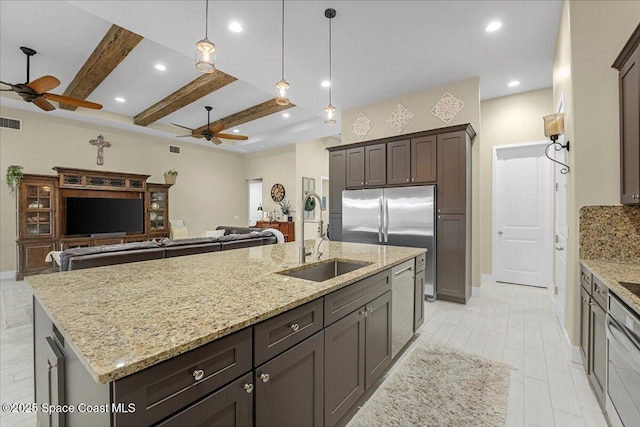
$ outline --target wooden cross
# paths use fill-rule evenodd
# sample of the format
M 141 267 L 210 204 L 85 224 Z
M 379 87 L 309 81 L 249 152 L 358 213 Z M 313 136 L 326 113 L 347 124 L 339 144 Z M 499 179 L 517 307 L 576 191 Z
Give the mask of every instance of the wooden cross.
M 97 165 L 103 165 L 104 163 L 104 157 L 103 148 L 107 146 L 107 148 L 111 146 L 111 143 L 107 141 L 106 142 L 101 134 L 97 138 L 89 141 L 91 145 L 93 145 L 97 146 Z

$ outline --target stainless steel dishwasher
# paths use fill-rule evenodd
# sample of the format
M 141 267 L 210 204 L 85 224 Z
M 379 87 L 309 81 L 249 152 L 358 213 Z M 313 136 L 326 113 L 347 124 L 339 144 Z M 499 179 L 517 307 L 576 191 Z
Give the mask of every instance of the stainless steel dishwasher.
M 606 408 L 612 427 L 640 427 L 640 318 L 636 315 L 614 296 L 610 292 L 609 301 L 609 308 L 607 318 L 608 368 L 606 397 Z
M 392 357 L 395 357 L 413 335 L 414 295 L 414 282 L 415 260 L 412 259 L 392 268 Z

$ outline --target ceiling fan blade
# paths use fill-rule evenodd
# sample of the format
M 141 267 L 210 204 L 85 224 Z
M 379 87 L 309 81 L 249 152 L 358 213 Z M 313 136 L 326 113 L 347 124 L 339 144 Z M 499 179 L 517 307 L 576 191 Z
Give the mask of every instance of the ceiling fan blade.
M 212 137 L 210 141 L 217 145 L 219 145 L 223 143 L 221 140 L 216 137 Z
M 249 138 L 248 137 L 243 135 L 229 134 L 217 133 L 215 136 L 219 138 L 229 139 L 234 140 L 246 140 Z
M 103 105 L 87 101 L 76 98 L 60 95 L 48 93 L 43 93 L 42 95 L 44 98 L 64 104 L 74 105 L 87 108 L 96 109 L 101 109 Z
M 170 124 L 181 128 L 183 128 L 191 131 L 195 130 L 193 129 L 179 124 L 173 123 Z
M 40 108 L 45 111 L 50 111 L 55 110 L 55 107 L 43 97 L 39 96 L 34 98 L 31 102 Z
M 14 86 L 15 85 L 2 81 L 0 81 L 0 83 L 13 88 Z
M 215 134 L 219 132 L 224 129 L 224 125 L 223 123 L 219 123 L 209 127 L 209 131 L 213 134 Z
M 60 85 L 60 81 L 56 77 L 48 75 L 46 75 L 32 81 L 26 85 L 39 94 L 46 92 L 55 88 Z

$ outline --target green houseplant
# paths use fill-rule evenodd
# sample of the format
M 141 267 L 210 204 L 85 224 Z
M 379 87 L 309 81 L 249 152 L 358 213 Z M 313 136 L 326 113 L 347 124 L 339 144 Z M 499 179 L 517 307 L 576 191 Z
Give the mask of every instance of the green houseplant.
M 173 185 L 176 181 L 176 177 L 178 176 L 178 172 L 174 169 L 169 169 L 164 173 L 165 183 Z
M 23 167 L 18 165 L 11 165 L 7 167 L 6 176 L 6 182 L 9 188 L 12 195 L 14 195 L 19 185 L 23 178 Z
M 288 221 L 292 221 L 292 216 L 294 212 L 292 209 L 291 203 L 287 199 L 283 199 L 283 200 L 279 202 L 280 207 L 283 215 L 286 216 Z

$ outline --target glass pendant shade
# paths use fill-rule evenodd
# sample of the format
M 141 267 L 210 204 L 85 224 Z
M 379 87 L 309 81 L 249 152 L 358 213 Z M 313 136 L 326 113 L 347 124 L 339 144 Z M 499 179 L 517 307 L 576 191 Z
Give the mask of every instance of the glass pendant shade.
M 276 102 L 278 105 L 285 106 L 290 104 L 289 97 L 289 83 L 282 79 L 276 85 Z
M 205 73 L 211 73 L 215 72 L 215 57 L 216 49 L 214 44 L 207 38 L 198 41 L 196 45 L 196 53 L 195 57 L 197 69 Z
M 333 125 L 336 124 L 336 109 L 330 104 L 324 109 L 325 115 L 325 124 L 329 125 Z

